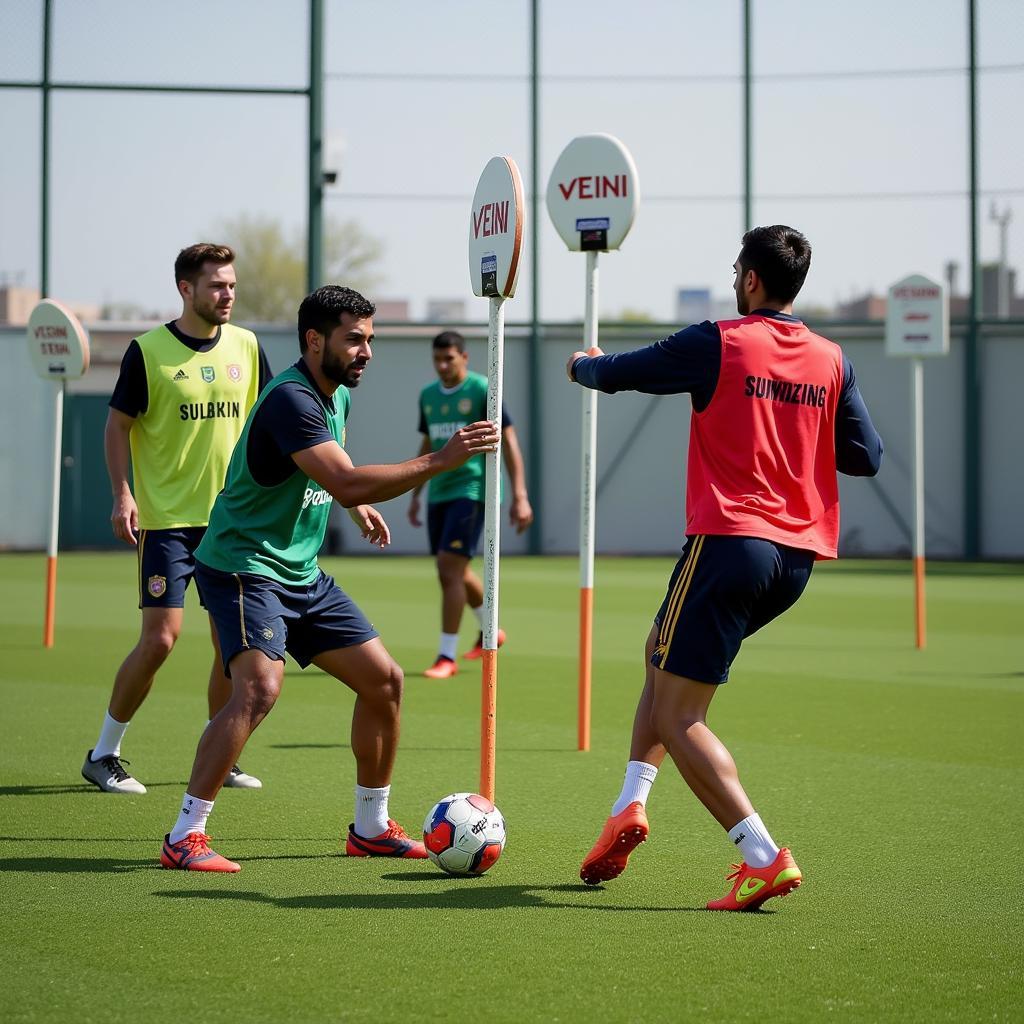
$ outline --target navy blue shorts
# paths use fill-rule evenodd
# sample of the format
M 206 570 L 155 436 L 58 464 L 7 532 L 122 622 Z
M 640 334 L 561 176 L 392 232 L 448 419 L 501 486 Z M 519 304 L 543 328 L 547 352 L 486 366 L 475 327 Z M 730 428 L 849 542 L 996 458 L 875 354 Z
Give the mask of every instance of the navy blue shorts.
M 233 657 L 246 650 L 257 648 L 274 660 L 283 660 L 286 650 L 303 669 L 317 656 L 331 650 L 359 645 L 379 635 L 352 599 L 339 588 L 333 578 L 320 571 L 318 577 L 308 585 L 288 586 L 268 577 L 246 573 L 224 573 L 197 562 L 197 578 L 217 630 L 226 674 L 230 676 L 229 664 Z
M 697 535 L 689 538 L 670 578 L 667 594 L 654 621 L 658 628 L 657 644 L 651 659 L 656 668 L 703 683 L 719 684 L 727 681 L 731 665 L 744 640 L 793 605 L 801 595 L 811 575 L 815 554 L 757 538 Z
M 427 520 L 431 554 L 435 555 L 440 551 L 446 551 L 469 558 L 473 557 L 479 543 L 484 521 L 484 503 L 466 497 L 446 502 L 428 503 Z
M 195 572 L 195 551 L 206 531 L 206 526 L 173 529 L 141 530 L 138 537 L 137 553 L 139 568 L 139 607 L 184 608 L 185 592 Z M 205 607 L 201 592 L 200 603 Z

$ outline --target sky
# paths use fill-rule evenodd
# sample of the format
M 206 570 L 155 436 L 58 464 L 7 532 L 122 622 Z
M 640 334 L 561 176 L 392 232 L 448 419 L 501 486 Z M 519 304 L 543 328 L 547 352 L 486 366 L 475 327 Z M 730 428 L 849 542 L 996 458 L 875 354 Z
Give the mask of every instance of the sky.
M 575 135 L 603 130 L 621 138 L 636 159 L 641 195 L 638 217 L 620 252 L 600 257 L 600 311 L 606 320 L 631 309 L 671 323 L 677 289 L 707 287 L 726 297 L 742 232 L 741 0 L 632 0 L 540 0 L 540 180 L 530 181 L 529 0 L 325 0 L 325 156 L 340 178 L 326 195 L 326 215 L 356 222 L 384 245 L 377 298 L 405 298 L 418 319 L 430 298 L 464 299 L 469 317 L 486 322 L 486 302 L 473 298 L 465 259 L 470 202 L 480 172 L 493 155 L 512 155 L 521 169 L 527 194 L 544 194 L 551 166 Z M 826 306 L 887 287 L 910 272 L 942 279 L 946 261 L 968 261 L 966 0 L 863 0 L 854 6 L 809 0 L 754 0 L 754 222 L 791 224 L 809 235 L 815 254 L 801 301 Z M 306 208 L 306 100 L 300 96 L 253 97 L 60 91 L 52 93 L 51 295 L 73 302 L 117 302 L 176 312 L 172 267 L 176 252 L 238 214 L 261 215 L 302 230 Z M 309 26 L 299 0 L 54 0 L 52 80 L 193 85 L 305 87 Z M 1017 123 L 1024 92 L 1024 4 L 1017 0 L 977 0 L 982 260 L 995 260 L 1000 239 L 988 206 L 1010 210 L 1009 263 L 1024 269 L 1024 170 Z M 0 88 L 0 281 L 39 283 L 40 102 L 38 90 Z M 538 223 L 540 318 L 552 321 L 582 318 L 585 259 L 564 250 L 541 200 Z M 42 0 L 6 0 L 0 7 L 0 81 L 35 81 L 41 73 Z M 505 317 L 512 322 L 531 316 L 531 268 L 527 262 Z

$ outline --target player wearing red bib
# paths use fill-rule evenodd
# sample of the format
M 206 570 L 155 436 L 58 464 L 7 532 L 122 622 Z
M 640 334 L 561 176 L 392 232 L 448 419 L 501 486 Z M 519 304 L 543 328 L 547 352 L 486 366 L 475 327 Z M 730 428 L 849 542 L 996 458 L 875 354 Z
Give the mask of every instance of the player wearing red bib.
M 605 356 L 598 348 L 572 354 L 567 369 L 570 379 L 596 390 L 691 395 L 692 407 L 686 493 L 686 543 L 647 641 L 645 682 L 636 712 L 624 785 L 598 840 L 584 860 L 580 876 L 589 885 L 615 878 L 624 870 L 631 851 L 648 836 L 646 799 L 667 752 L 688 785 L 741 851 L 729 894 L 706 905 L 713 910 L 751 910 L 798 887 L 803 877 L 789 850 L 775 844 L 742 787 L 732 755 L 706 724 L 707 711 L 743 640 L 793 605 L 804 590 L 815 560 L 836 557 L 839 526 L 838 472 L 872 477 L 879 469 L 883 447 L 858 390 L 852 366 L 837 345 L 810 331 L 791 311 L 810 264 L 811 247 L 802 233 L 780 224 L 746 232 L 734 269 L 739 319 L 695 325 L 645 349 Z

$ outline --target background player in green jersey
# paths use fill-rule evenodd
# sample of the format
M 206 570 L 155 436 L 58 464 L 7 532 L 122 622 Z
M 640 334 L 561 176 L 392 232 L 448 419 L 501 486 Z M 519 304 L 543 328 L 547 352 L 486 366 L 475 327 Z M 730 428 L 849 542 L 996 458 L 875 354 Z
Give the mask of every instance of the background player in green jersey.
M 343 447 L 351 389 L 358 385 L 372 356 L 374 305 L 348 287 L 324 286 L 305 298 L 298 312 L 300 359 L 267 385 L 249 417 L 233 453 L 224 486 L 213 507 L 209 527 L 197 552 L 197 578 L 218 630 L 225 667 L 232 681 L 232 697 L 203 733 L 178 819 L 164 842 L 160 862 L 169 869 L 234 872 L 240 866 L 211 850 L 205 828 L 216 794 L 248 738 L 276 702 L 283 683 L 286 651 L 304 668 L 312 662 L 355 692 L 350 744 L 356 763 L 355 814 L 346 839 L 347 855 L 424 859 L 424 843 L 410 838 L 388 813 L 391 776 L 397 749 L 403 674 L 358 606 L 318 566 L 317 555 L 325 536 L 332 497 L 344 504 L 368 541 L 384 546 L 391 539 L 385 520 L 368 502 L 389 500 L 498 446 L 498 427 L 488 422 L 472 422 L 457 430 L 441 449 L 398 464 L 355 467 Z
M 436 557 L 437 571 L 442 593 L 442 620 L 438 659 L 423 674 L 429 678 L 443 679 L 456 675 L 458 630 L 467 603 L 482 626 L 483 585 L 470 566 L 483 526 L 484 498 L 484 460 L 482 456 L 430 480 L 428 497 L 427 522 L 431 553 Z M 450 436 L 471 421 L 486 418 L 487 377 L 468 371 L 468 354 L 463 336 L 455 331 L 443 331 L 432 340 L 432 357 L 438 380 L 423 388 L 419 400 L 419 430 L 423 435 L 419 455 L 439 450 Z M 504 406 L 502 410 L 502 452 L 512 489 L 510 522 L 520 534 L 534 521 L 527 492 L 524 465 L 514 426 Z M 420 527 L 420 486 L 414 489 L 408 513 L 411 524 Z M 464 658 L 477 659 L 481 656 L 482 634 Z M 498 645 L 504 643 L 504 631 L 498 630 Z
M 175 263 L 175 280 L 182 303 L 181 316 L 134 339 L 126 351 L 111 400 L 104 441 L 107 465 L 113 492 L 112 528 L 115 537 L 138 549 L 141 637 L 118 670 L 99 736 L 82 765 L 82 776 L 104 792 L 128 794 L 146 793 L 144 785 L 127 773 L 119 755 L 124 734 L 181 632 L 185 592 L 195 570 L 194 552 L 206 529 L 213 500 L 222 486 L 229 456 L 249 411 L 271 371 L 254 333 L 229 324 L 235 293 L 234 252 L 227 246 L 199 243 L 180 251 Z M 211 719 L 230 697 L 231 686 L 223 672 L 216 636 L 211 627 L 214 652 L 208 690 L 208 708 Z M 227 784 L 240 788 L 260 788 L 261 782 L 233 765 Z M 133 470 L 135 494 L 129 483 L 129 461 Z

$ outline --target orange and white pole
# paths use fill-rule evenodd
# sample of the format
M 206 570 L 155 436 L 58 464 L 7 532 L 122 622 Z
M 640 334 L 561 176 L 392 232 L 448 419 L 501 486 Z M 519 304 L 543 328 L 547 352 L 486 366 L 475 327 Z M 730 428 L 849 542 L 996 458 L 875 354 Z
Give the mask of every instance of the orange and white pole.
M 580 608 L 578 686 L 578 750 L 588 751 L 590 746 L 592 671 L 593 604 L 595 541 L 597 411 L 598 392 L 590 389 L 582 389 L 581 492 L 580 513 Z M 598 297 L 598 251 L 587 251 L 583 350 L 597 346 Z
M 924 433 L 923 414 L 923 360 L 919 357 L 912 359 L 911 380 L 911 394 L 913 425 L 913 489 L 914 493 L 913 558 L 915 597 L 915 628 L 916 648 L 923 649 L 926 645 L 925 557 Z
M 54 435 L 52 453 L 52 472 L 50 502 L 49 530 L 47 546 L 46 586 L 43 644 L 46 648 L 54 647 L 57 566 L 62 448 L 63 412 L 65 384 L 64 379 L 54 381 Z
M 493 802 L 495 795 L 498 618 L 498 606 L 500 555 L 500 503 L 499 499 L 501 447 L 499 434 L 499 443 L 495 451 L 485 455 L 484 566 L 484 606 L 481 699 L 481 753 L 480 794 Z M 502 405 L 504 340 L 504 297 L 491 295 L 489 303 L 488 375 L 487 418 L 500 426 Z

